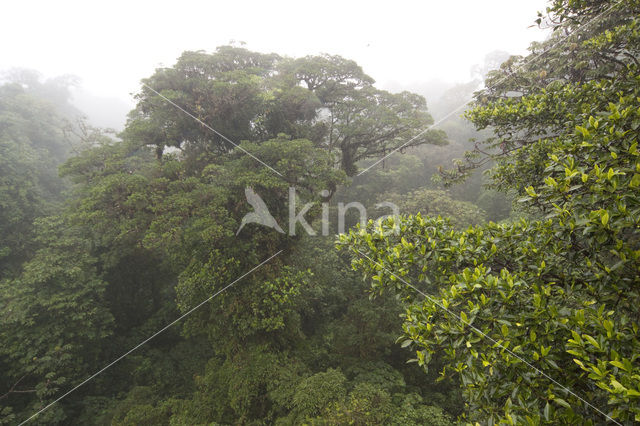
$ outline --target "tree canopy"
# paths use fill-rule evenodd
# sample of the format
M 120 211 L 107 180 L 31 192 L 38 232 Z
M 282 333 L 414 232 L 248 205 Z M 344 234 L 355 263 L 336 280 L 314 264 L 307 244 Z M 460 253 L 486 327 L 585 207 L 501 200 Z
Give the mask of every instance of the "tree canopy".
M 442 98 L 428 100 L 416 93 L 382 91 L 355 61 L 331 54 L 294 58 L 223 45 L 213 52 L 189 51 L 143 80 L 124 130 L 118 135 L 88 125 L 70 103 L 71 76 L 43 81 L 35 72 L 17 71 L 2 77 L 0 91 L 0 425 L 32 421 L 39 424 L 188 425 L 217 424 L 427 425 L 478 424 L 632 424 L 640 422 L 640 320 L 640 191 L 640 75 L 638 71 L 638 2 L 552 0 L 537 24 L 554 28 L 551 38 L 531 46 L 531 55 L 508 57 L 495 51 L 474 69 L 474 79 L 442 90 Z M 246 220 L 258 196 L 277 229 Z M 343 213 L 348 230 L 335 239 L 343 224 L 325 221 Z M 288 219 L 297 214 L 322 235 Z M 462 118 L 450 112 L 472 98 Z M 449 118 L 435 131 L 431 115 Z M 394 204 L 400 213 L 376 220 Z M 362 206 L 372 219 L 360 224 Z
M 443 376 L 458 376 L 465 395 L 467 420 L 537 424 L 599 424 L 608 420 L 629 423 L 640 420 L 638 368 L 639 328 L 637 313 L 640 255 L 639 153 L 637 147 L 640 123 L 638 63 L 638 5 L 634 2 L 553 2 L 548 9 L 558 33 L 542 46 L 534 45 L 531 57 L 510 59 L 487 79 L 487 89 L 477 92 L 475 106 L 466 114 L 479 129 L 490 128 L 494 135 L 469 154 L 467 166 L 445 173 L 446 179 L 455 180 L 488 159 L 498 162 L 490 171 L 492 186 L 517 192 L 519 205 L 531 214 L 511 223 L 482 225 L 464 230 L 454 230 L 446 220 L 414 216 L 389 221 L 377 228 L 373 223 L 342 238 L 353 254 L 353 265 L 372 279 L 374 289 L 397 291 L 408 302 L 404 318 L 405 344 L 415 348 L 418 362 L 427 368 L 434 353 L 445 353 Z M 384 230 L 399 225 L 401 235 L 389 236 Z M 405 281 L 425 291 L 426 299 L 406 285 Z
M 353 61 L 337 56 L 324 55 L 294 59 L 248 51 L 243 48 L 225 46 L 210 54 L 203 52 L 185 52 L 171 68 L 158 69 L 154 75 L 144 81 L 136 109 L 131 113 L 126 132 L 133 138 L 155 148 L 159 158 L 167 147 L 174 147 L 195 158 L 203 154 L 214 156 L 231 151 L 242 141 L 258 143 L 275 138 L 281 133 L 310 140 L 317 147 L 336 155 L 336 164 L 350 176 L 356 174 L 358 161 L 379 156 L 400 146 L 427 128 L 433 121 L 427 110 L 423 96 L 405 92 L 394 94 L 373 87 L 374 81 Z M 447 143 L 442 132 L 430 129 L 407 146 Z M 166 101 L 160 94 L 211 127 L 194 125 L 193 118 Z

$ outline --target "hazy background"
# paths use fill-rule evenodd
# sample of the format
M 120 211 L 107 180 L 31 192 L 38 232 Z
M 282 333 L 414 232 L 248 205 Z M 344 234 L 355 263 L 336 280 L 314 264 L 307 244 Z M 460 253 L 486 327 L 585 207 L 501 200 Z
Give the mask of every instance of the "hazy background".
M 376 79 L 379 87 L 391 90 L 411 89 L 423 94 L 435 96 L 451 85 L 471 80 L 471 66 L 483 63 L 486 53 L 499 50 L 522 55 L 531 41 L 545 39 L 547 32 L 532 26 L 537 10 L 544 10 L 546 0 L 485 0 L 396 2 L 346 1 L 302 3 L 294 1 L 270 2 L 204 2 L 114 1 L 99 3 L 80 1 L 53 2 L 39 1 L 6 2 L 3 6 L 3 21 L 0 32 L 3 41 L 0 53 L 0 70 L 21 67 L 39 70 L 45 78 L 63 74 L 75 74 L 82 84 L 75 94 L 76 103 L 96 125 L 121 128 L 127 111 L 134 105 L 131 94 L 137 90 L 139 80 L 152 74 L 157 66 L 170 66 L 184 50 L 212 50 L 223 44 L 245 42 L 248 49 L 294 56 L 322 53 L 338 54 L 357 61 L 367 73 Z

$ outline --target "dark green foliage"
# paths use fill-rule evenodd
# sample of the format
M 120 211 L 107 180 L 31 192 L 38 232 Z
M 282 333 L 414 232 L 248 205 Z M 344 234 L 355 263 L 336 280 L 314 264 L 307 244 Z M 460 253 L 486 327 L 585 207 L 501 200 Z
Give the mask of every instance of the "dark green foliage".
M 228 46 L 218 48 L 217 53 L 185 52 L 174 67 L 161 69 L 144 82 L 137 107 L 131 114 L 125 133 L 127 137 L 149 146 L 155 146 L 156 156 L 161 157 L 166 147 L 179 148 L 192 164 L 202 165 L 201 156 L 227 153 L 243 140 L 258 143 L 275 138 L 283 132 L 295 138 L 308 139 L 316 146 L 339 158 L 342 170 L 350 177 L 357 173 L 357 161 L 378 156 L 406 142 L 432 122 L 423 97 L 407 92 L 395 94 L 374 88 L 372 79 L 354 62 L 338 56 L 322 56 L 293 59 L 281 58 L 274 54 L 267 55 Z M 429 131 L 412 142 L 410 146 L 446 143 L 443 132 Z M 197 124 L 192 118 L 163 99 L 157 93 L 172 101 L 207 125 Z M 208 126 L 217 130 L 214 134 Z
M 104 298 L 106 283 L 100 279 L 96 271 L 96 262 L 88 252 L 88 242 L 65 228 L 65 222 L 54 217 L 41 223 L 39 228 L 39 243 L 44 246 L 23 267 L 23 271 L 19 278 L 0 281 L 0 291 L 3 295 L 3 300 L 0 335 L 3 344 L 0 350 L 0 355 L 7 366 L 3 374 L 10 389 L 7 396 L 16 408 L 34 412 L 41 407 L 43 402 L 67 389 L 72 381 L 89 372 L 100 355 L 100 342 L 111 333 L 112 317 L 107 308 Z M 59 407 L 46 413 L 44 419 L 53 422 L 62 417 Z
M 0 119 L 0 207 L 4 224 L 0 229 L 0 293 L 2 297 L 0 324 L 0 424 L 24 420 L 275 253 L 283 253 L 111 367 L 34 419 L 42 424 L 246 424 L 353 423 L 442 424 L 459 412 L 455 390 L 448 404 L 443 396 L 453 390 L 450 383 L 421 378 L 417 365 L 406 365 L 407 351 L 393 345 L 401 329 L 399 300 L 370 300 L 364 283 L 351 271 L 347 259 L 334 251 L 331 237 L 307 237 L 301 227 L 293 237 L 250 223 L 236 234 L 243 216 L 249 211 L 244 189 L 250 188 L 264 200 L 277 222 L 288 232 L 288 196 L 293 186 L 299 204 L 315 203 L 305 217 L 317 228 L 321 202 L 331 201 L 363 164 L 406 142 L 432 122 L 423 97 L 407 92 L 393 94 L 379 89 L 354 61 L 330 55 L 292 59 L 226 46 L 212 53 L 184 52 L 174 67 L 158 69 L 143 85 L 124 132 L 116 138 L 82 123 L 71 125 L 74 112 L 66 103 L 65 79 L 41 84 L 29 73 L 16 76 L 14 83 L 1 86 Z M 417 174 L 424 158 L 408 157 L 399 173 L 376 172 L 398 195 L 421 186 L 429 174 Z M 430 130 L 410 145 L 445 144 L 443 132 Z M 368 202 L 375 203 L 380 187 L 374 181 L 358 183 Z M 202 125 L 163 98 L 180 106 L 219 132 Z M 265 166 L 245 153 L 249 152 L 274 169 Z

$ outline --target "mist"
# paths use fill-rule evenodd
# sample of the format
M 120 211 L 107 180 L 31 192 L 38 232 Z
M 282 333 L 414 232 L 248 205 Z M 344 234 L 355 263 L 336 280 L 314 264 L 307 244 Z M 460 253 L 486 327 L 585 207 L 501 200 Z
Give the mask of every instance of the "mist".
M 473 66 L 484 63 L 485 55 L 498 49 L 513 54 L 526 54 L 530 42 L 543 40 L 549 34 L 534 26 L 535 11 L 544 11 L 546 6 L 543 0 L 516 2 L 501 0 L 484 3 L 409 2 L 398 8 L 359 2 L 325 2 L 319 7 L 302 8 L 294 2 L 266 3 L 214 3 L 189 1 L 176 8 L 168 3 L 115 1 L 103 6 L 89 5 L 81 1 L 56 4 L 42 1 L 28 4 L 16 2 L 5 5 L 4 16 L 29 19 L 9 19 L 0 29 L 0 35 L 5 41 L 0 58 L 0 69 L 23 68 L 38 70 L 46 78 L 69 74 L 79 77 L 81 90 L 76 103 L 91 110 L 97 124 L 122 123 L 121 117 L 112 122 L 99 117 L 113 116 L 122 117 L 122 108 L 115 99 L 125 103 L 130 109 L 134 104 L 131 94 L 139 91 L 139 81 L 161 66 L 171 66 L 184 50 L 213 51 L 217 46 L 235 43 L 256 51 L 297 57 L 322 53 L 337 54 L 355 60 L 376 80 L 379 87 L 387 90 L 414 89 L 440 81 L 446 86 L 469 81 Z M 87 98 L 95 96 L 106 99 L 89 102 Z
M 375 3 L 329 1 L 310 4 L 295 2 L 13 2 L 2 5 L 0 72 L 0 424 L 103 425 L 482 425 L 631 424 L 640 420 L 640 197 L 640 8 L 634 0 L 556 0 Z

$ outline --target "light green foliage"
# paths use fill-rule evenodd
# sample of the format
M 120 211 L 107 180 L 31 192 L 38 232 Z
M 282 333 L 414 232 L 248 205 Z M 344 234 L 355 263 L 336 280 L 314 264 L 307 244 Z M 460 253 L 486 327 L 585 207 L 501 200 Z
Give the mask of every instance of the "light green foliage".
M 607 365 L 611 362 L 633 362 L 638 348 L 637 325 L 619 309 L 607 311 L 607 294 L 616 294 L 615 289 L 600 290 L 598 299 L 591 291 L 592 286 L 600 281 L 595 275 L 599 267 L 576 263 L 574 257 L 565 255 L 571 245 L 571 238 L 559 239 L 551 221 L 508 225 L 490 225 L 461 232 L 452 231 L 445 221 L 434 219 L 423 219 L 419 216 L 404 219 L 400 224 L 402 237 L 395 239 L 385 236 L 371 226 L 368 234 L 353 232 L 344 239 L 352 245 L 355 265 L 371 277 L 374 289 L 389 288 L 416 302 L 407 308 L 404 327 L 407 343 L 417 348 L 418 363 L 428 366 L 433 354 L 444 352 L 448 361 L 442 373 L 458 375 L 464 387 L 472 419 L 493 416 L 535 419 L 536 412 L 551 419 L 598 418 L 590 409 L 581 409 L 582 403 L 533 370 L 520 359 L 496 346 L 497 341 L 553 378 L 562 372 L 563 384 L 576 392 L 586 395 L 600 407 L 606 406 L 607 394 L 595 386 L 589 386 L 581 377 L 582 366 L 573 359 L 579 354 L 585 358 L 601 352 L 601 362 L 587 361 L 589 365 Z M 619 377 L 632 391 L 615 405 L 623 417 L 633 413 L 633 389 L 637 388 L 632 369 L 627 373 L 617 367 L 614 371 L 604 368 L 602 384 Z M 431 299 L 418 303 L 420 297 L 396 277 L 401 277 L 431 294 Z M 604 337 L 619 332 L 620 338 L 613 341 Z M 493 341 L 479 335 L 470 325 L 488 335 Z M 544 414 L 547 401 L 551 407 L 551 414 Z M 575 332 L 587 336 L 576 341 Z M 390 220 L 384 228 L 391 231 L 393 225 Z M 368 261 L 360 252 L 374 259 L 375 263 Z M 591 336 L 601 336 L 589 344 Z M 604 324 L 611 329 L 607 334 Z M 557 342 L 566 342 L 563 348 Z
M 499 164 L 490 172 L 494 187 L 517 191 L 520 206 L 542 221 L 519 220 L 507 225 L 488 224 L 456 232 L 446 220 L 412 216 L 351 232 L 340 240 L 351 249 L 354 267 L 371 279 L 373 290 L 391 289 L 407 301 L 404 325 L 405 345 L 415 348 L 418 363 L 428 368 L 434 354 L 445 354 L 443 376 L 457 376 L 465 392 L 467 420 L 536 424 L 599 424 L 607 420 L 597 409 L 621 422 L 640 422 L 640 387 L 638 361 L 640 342 L 638 316 L 640 264 L 640 204 L 638 187 L 640 166 L 637 144 L 640 126 L 640 82 L 637 65 L 637 7 L 636 2 L 621 2 L 608 18 L 581 36 L 576 57 L 564 57 L 560 47 L 543 61 L 491 87 L 514 63 L 506 64 L 488 83 L 489 89 L 479 94 L 476 108 L 467 114 L 480 129 L 491 126 L 497 136 L 485 143 Z M 552 11 L 572 28 L 612 4 L 608 2 L 591 3 L 554 1 Z M 430 295 L 425 300 L 401 281 L 399 276 Z M 627 61 L 617 61 L 609 55 L 627 49 Z M 522 96 L 503 96 L 509 90 L 521 91 Z M 400 236 L 386 234 L 399 225 Z M 550 85 L 540 82 L 548 76 L 555 80 Z M 477 151 L 469 157 L 474 168 Z M 554 69 L 560 59 L 566 63 Z M 459 176 L 462 168 L 449 176 Z

